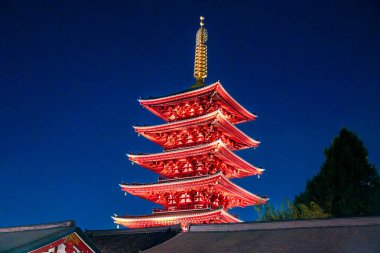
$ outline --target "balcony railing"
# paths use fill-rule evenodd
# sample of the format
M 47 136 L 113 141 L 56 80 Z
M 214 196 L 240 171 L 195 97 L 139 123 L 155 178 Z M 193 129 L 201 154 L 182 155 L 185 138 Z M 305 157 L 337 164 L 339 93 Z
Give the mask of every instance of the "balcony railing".
M 209 209 L 213 207 L 210 205 L 196 205 L 190 204 L 192 205 L 173 206 L 169 206 L 168 209 L 153 208 L 153 213 L 160 213 L 164 212 L 179 211 L 194 210 L 205 209 Z

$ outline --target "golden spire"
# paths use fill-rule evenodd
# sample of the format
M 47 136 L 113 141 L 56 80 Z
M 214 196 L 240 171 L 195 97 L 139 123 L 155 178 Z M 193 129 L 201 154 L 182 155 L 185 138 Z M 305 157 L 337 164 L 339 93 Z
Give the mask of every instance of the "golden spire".
M 194 64 L 194 76 L 196 80 L 196 84 L 193 85 L 192 88 L 196 88 L 202 86 L 204 86 L 204 80 L 207 76 L 207 46 L 206 44 L 208 36 L 207 31 L 204 27 L 204 18 L 202 15 L 200 18 L 200 27 L 197 32 L 196 35 L 195 61 Z

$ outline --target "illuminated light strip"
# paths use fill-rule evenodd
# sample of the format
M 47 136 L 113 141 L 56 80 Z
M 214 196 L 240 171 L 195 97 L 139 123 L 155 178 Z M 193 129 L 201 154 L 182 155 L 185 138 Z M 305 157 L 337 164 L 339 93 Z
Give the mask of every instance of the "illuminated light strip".
M 153 215 L 142 216 L 138 217 L 131 216 L 127 217 L 119 217 L 111 216 L 111 218 L 115 220 L 113 221 L 124 222 L 137 222 L 150 221 L 150 220 L 154 221 L 158 221 L 162 220 L 167 221 L 172 220 L 174 221 L 179 219 L 183 219 L 195 217 L 209 216 L 215 214 L 219 212 L 228 217 L 238 222 L 242 222 L 241 220 L 235 217 L 221 208 L 214 210 L 210 209 L 196 213 L 190 213 L 193 211 L 189 211 L 188 215 L 185 210 L 179 215 L 172 215 L 164 217 L 155 217 L 153 213 Z M 161 219 L 164 218 L 166 219 Z

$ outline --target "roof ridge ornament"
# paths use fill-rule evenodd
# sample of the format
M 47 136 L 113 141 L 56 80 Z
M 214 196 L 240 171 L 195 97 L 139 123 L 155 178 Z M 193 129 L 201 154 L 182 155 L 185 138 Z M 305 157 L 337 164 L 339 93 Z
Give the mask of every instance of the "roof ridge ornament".
M 206 43 L 208 38 L 208 34 L 206 29 L 204 27 L 204 18 L 202 15 L 200 18 L 200 27 L 197 32 L 196 35 L 195 61 L 194 64 L 194 78 L 196 79 L 196 83 L 190 88 L 198 88 L 206 85 L 205 84 L 204 81 L 207 76 L 207 47 Z

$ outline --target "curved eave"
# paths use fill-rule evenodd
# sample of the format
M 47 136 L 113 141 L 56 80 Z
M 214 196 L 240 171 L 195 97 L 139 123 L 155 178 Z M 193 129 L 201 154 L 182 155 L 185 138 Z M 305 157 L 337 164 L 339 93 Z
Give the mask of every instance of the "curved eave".
M 252 147 L 257 147 L 261 142 L 253 139 L 247 135 L 230 122 L 218 109 L 217 111 L 198 117 L 173 122 L 154 126 L 133 126 L 136 132 L 142 135 L 146 138 L 162 146 L 164 146 L 146 133 L 153 133 L 151 134 L 173 131 L 210 123 L 214 125 L 218 125 L 224 129 L 228 135 L 234 136 L 230 139 L 234 139 L 247 146 L 240 148 L 240 149 Z
M 167 191 L 170 189 L 174 189 L 178 191 L 183 191 L 195 189 L 198 187 L 203 187 L 209 185 L 214 185 L 215 188 L 219 190 L 239 198 L 243 201 L 245 201 L 247 206 L 251 205 L 260 204 L 266 203 L 267 199 L 254 194 L 235 184 L 223 175 L 224 174 L 220 172 L 211 176 L 192 177 L 180 179 L 161 181 L 157 183 L 143 184 L 119 184 L 122 190 L 134 195 L 147 199 L 152 200 L 147 197 L 151 193 L 155 191 Z
M 260 143 L 261 142 L 254 139 L 253 139 L 247 135 L 229 121 L 222 113 L 218 113 L 217 116 L 218 123 L 229 133 L 234 136 L 240 141 L 245 144 L 249 147 L 257 147 Z
M 219 154 L 223 157 L 234 163 L 237 167 L 245 171 L 250 172 L 256 171 L 257 173 L 255 174 L 261 174 L 266 170 L 255 166 L 238 156 L 233 152 L 220 140 L 218 142 L 220 143 L 219 147 L 217 151 L 217 154 Z
M 152 215 L 132 216 L 127 215 L 121 216 L 111 216 L 115 223 L 120 224 L 131 223 L 150 222 L 148 221 L 154 222 L 161 223 L 159 222 L 177 224 L 185 220 L 199 218 L 204 218 L 206 219 L 211 216 L 219 214 L 224 217 L 227 222 L 242 222 L 241 220 L 235 217 L 220 207 L 219 209 L 194 210 L 173 212 L 158 213 L 150 214 Z
M 202 95 L 213 91 L 219 95 L 226 103 L 232 110 L 241 115 L 244 120 L 237 121 L 236 124 L 256 119 L 258 116 L 250 112 L 234 99 L 223 87 L 219 81 L 218 81 L 210 85 L 197 89 L 191 90 L 176 94 L 162 97 L 158 98 L 148 99 L 138 99 L 139 103 L 154 114 L 166 121 L 168 121 L 168 119 L 158 112 L 151 107 L 156 105 L 169 103 L 186 99 L 190 99 L 194 97 Z
M 240 123 L 256 119 L 257 117 L 258 116 L 250 112 L 234 99 L 224 88 L 221 84 L 220 82 L 217 82 L 216 90 L 219 95 L 233 108 L 242 115 L 246 118 L 246 120 L 237 122 L 238 123 Z
M 169 151 L 161 153 L 138 155 L 127 154 L 130 160 L 136 163 L 145 168 L 152 169 L 147 166 L 144 163 L 174 159 L 180 159 L 184 157 L 196 156 L 201 155 L 212 153 L 218 156 L 222 159 L 225 158 L 229 164 L 243 171 L 251 173 L 252 175 L 259 174 L 263 173 L 264 169 L 259 168 L 254 166 L 243 159 L 230 150 L 228 148 L 220 139 L 216 141 L 208 144 L 199 145 L 195 147 L 183 148 Z M 153 170 L 154 171 L 158 173 L 157 171 Z

